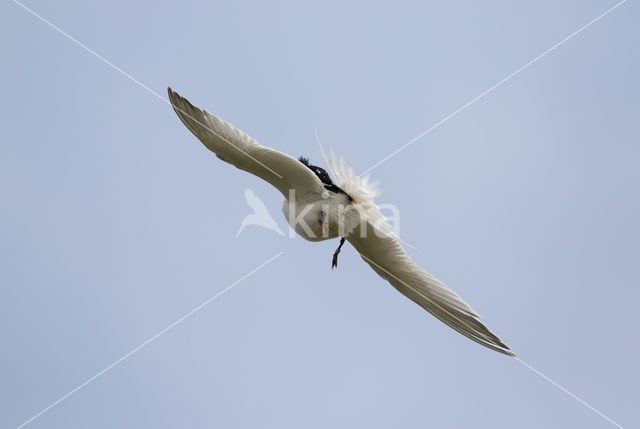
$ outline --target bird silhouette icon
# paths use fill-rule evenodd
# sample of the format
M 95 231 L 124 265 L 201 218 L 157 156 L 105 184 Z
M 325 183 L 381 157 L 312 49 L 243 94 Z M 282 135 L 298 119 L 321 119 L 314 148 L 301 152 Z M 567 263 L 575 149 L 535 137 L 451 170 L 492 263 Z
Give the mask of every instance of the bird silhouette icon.
M 239 229 L 236 235 L 236 239 L 245 227 L 251 225 L 255 225 L 274 231 L 283 237 L 284 233 L 280 229 L 270 214 L 263 201 L 250 189 L 245 189 L 245 198 L 248 205 L 253 209 L 254 213 L 247 215 L 242 221 Z

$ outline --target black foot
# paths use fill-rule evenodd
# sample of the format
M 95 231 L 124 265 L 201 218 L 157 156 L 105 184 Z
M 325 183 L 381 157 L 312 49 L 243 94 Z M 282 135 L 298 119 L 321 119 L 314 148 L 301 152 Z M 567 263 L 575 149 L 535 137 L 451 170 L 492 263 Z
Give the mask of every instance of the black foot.
M 338 256 L 341 250 L 341 248 L 345 241 L 345 239 L 346 238 L 342 237 L 340 243 L 338 247 L 334 253 L 332 261 L 332 269 L 334 269 L 337 267 L 338 261 Z

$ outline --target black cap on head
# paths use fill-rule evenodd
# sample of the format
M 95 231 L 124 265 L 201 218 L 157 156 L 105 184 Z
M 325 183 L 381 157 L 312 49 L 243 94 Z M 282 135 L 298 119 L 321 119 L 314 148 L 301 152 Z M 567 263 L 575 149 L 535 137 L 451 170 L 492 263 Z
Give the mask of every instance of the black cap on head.
M 305 165 L 305 166 L 310 167 L 309 159 L 303 156 L 300 156 L 298 159 L 299 161 Z

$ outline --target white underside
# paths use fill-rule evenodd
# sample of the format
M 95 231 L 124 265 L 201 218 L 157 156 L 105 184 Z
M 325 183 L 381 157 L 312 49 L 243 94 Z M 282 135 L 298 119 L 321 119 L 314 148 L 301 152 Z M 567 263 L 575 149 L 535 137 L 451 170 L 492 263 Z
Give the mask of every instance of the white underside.
M 322 195 L 328 197 L 319 199 L 314 196 L 304 196 L 294 199 L 284 199 L 283 204 L 283 213 L 289 224 L 296 233 L 305 239 L 311 241 L 320 241 L 340 237 L 345 237 L 358 226 L 360 222 L 355 205 L 343 193 L 335 193 L 327 191 Z M 324 221 L 326 227 L 325 231 L 321 230 Z

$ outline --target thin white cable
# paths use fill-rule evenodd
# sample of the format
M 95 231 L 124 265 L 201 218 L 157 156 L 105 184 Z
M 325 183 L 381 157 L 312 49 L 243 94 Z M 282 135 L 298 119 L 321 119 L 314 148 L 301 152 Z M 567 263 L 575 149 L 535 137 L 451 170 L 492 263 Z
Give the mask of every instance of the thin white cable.
M 227 139 L 183 110 L 174 105 L 169 101 L 132 76 L 97 53 L 87 46 L 71 36 L 55 25 L 28 7 L 16 0 L 12 0 L 17 4 L 30 13 L 64 36 L 114 69 L 168 105 L 172 107 L 191 119 L 201 126 L 215 135 L 225 142 L 251 159 L 281 179 L 283 178 L 282 176 L 243 150 L 232 143 Z
M 453 117 L 503 84 L 557 48 L 577 35 L 581 32 L 613 11 L 626 2 L 628 0 L 623 0 L 618 3 L 595 18 L 551 47 L 504 78 L 500 81 L 469 101 L 459 108 L 442 119 L 431 127 L 414 138 L 410 141 L 394 151 L 380 161 L 376 163 L 359 175 L 363 176 L 375 168 L 400 152 Z
M 628 0 L 623 0 L 618 3 L 533 59 L 513 72 L 503 79 L 450 114 L 445 117 L 437 123 L 366 170 L 360 175 L 364 175 L 438 127 L 533 64 L 626 2 Z M 20 425 L 17 429 L 22 428 L 102 375 L 195 313 L 242 281 L 280 256 L 284 252 L 280 252 L 267 261 L 224 289 L 213 297 L 203 303 L 110 365 Z M 141 87 L 167 104 L 175 108 L 170 102 L 123 70 L 65 32 L 17 0 L 12 0 L 18 5 L 114 69 Z M 540 376 L 601 416 L 611 423 L 620 428 L 625 429 L 613 420 L 529 364 L 515 356 L 516 360 Z M 270 171 L 278 177 L 283 177 L 251 156 L 182 110 L 178 109 L 202 126 Z
M 622 426 L 594 407 L 589 404 L 585 401 L 562 386 L 535 368 L 518 357 L 515 357 L 516 360 L 529 369 L 544 379 L 564 392 L 602 417 L 614 425 L 621 429 L 625 429 Z
M 110 370 L 171 329 L 216 299 L 247 278 L 283 254 L 283 252 L 280 252 L 275 255 L 257 267 L 204 302 L 159 332 L 154 335 L 144 342 L 93 376 L 33 416 L 16 428 L 21 429 L 51 409 Z
M 519 356 L 511 356 L 525 366 L 564 392 L 602 417 L 614 425 L 622 429 L 624 429 L 622 426 L 594 407 L 553 380 L 535 368 L 518 357 Z M 389 275 L 404 285 L 448 314 L 453 318 L 457 317 L 451 313 L 445 308 L 405 282 L 372 260 L 361 253 L 358 252 L 361 257 Z M 471 328 L 464 320 L 460 319 L 461 324 L 462 323 L 471 329 Z

